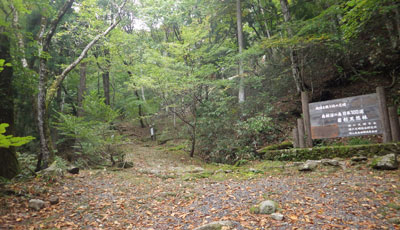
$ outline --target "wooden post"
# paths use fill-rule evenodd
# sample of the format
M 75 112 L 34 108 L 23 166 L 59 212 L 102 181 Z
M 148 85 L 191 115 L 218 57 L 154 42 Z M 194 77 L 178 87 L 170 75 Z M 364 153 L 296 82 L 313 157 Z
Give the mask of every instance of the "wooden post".
M 392 139 L 393 142 L 399 142 L 400 140 L 400 127 L 399 120 L 397 112 L 397 107 L 392 106 L 388 108 L 388 110 L 390 122 L 391 131 Z
M 298 129 L 297 127 L 298 131 L 299 143 L 300 148 L 305 148 L 306 146 L 304 136 L 304 126 L 303 119 L 299 118 L 298 120 L 297 118 L 297 123 Z
M 383 87 L 381 86 L 376 88 L 379 104 L 381 117 L 382 121 L 383 129 L 383 139 L 384 143 L 387 143 L 392 141 L 391 131 L 390 127 L 390 123 L 387 106 L 386 101 L 385 92 Z
M 298 129 L 295 127 L 292 132 L 293 138 L 293 147 L 295 148 L 299 148 L 299 136 Z
M 301 92 L 302 111 L 303 113 L 304 123 L 304 127 L 306 138 L 306 146 L 310 148 L 313 146 L 312 139 L 311 130 L 311 126 L 309 108 L 309 100 L 308 93 L 306 92 Z

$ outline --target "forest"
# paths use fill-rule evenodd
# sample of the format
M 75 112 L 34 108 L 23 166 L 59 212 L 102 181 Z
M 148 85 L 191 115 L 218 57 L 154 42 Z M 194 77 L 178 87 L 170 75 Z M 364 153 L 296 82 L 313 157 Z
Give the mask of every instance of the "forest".
M 400 103 L 400 2 L 392 0 L 103 0 L 0 0 L 0 185 L 31 194 L 31 187 L 22 189 L 24 182 L 47 189 L 41 196 L 61 194 L 52 191 L 50 186 L 70 187 L 79 191 L 82 178 L 78 176 L 60 180 L 48 178 L 42 173 L 55 168 L 79 168 L 82 175 L 95 178 L 81 193 L 88 193 L 105 179 L 125 181 L 128 173 L 117 168 L 132 167 L 140 178 L 149 171 L 161 183 L 171 179 L 177 187 L 181 179 L 195 192 L 196 186 L 185 181 L 208 180 L 221 172 L 229 178 L 233 174 L 251 183 L 248 173 L 258 179 L 283 172 L 286 164 L 279 161 L 263 161 L 262 149 L 292 148 L 292 131 L 302 114 L 301 92 L 308 92 L 310 103 L 374 93 L 377 87 L 384 87 L 388 104 L 397 107 Z M 191 229 L 209 221 L 203 221 L 197 213 L 183 208 L 179 214 L 154 222 L 157 210 L 143 211 L 142 219 L 130 223 L 113 217 L 114 209 L 98 217 L 84 218 L 86 227 L 117 229 Z M 366 229 L 385 226 L 390 229 L 399 227 L 400 215 L 386 214 L 400 207 L 398 171 L 391 171 L 388 177 L 363 164 L 357 182 L 365 174 L 370 174 L 371 184 L 378 176 L 384 186 L 379 193 L 393 192 L 384 216 L 363 222 L 358 218 L 339 222 L 333 219 L 323 218 L 328 229 L 347 226 Z M 265 223 L 253 214 L 235 213 L 235 220 L 243 226 L 231 229 L 280 229 L 319 226 L 305 211 L 301 217 L 289 208 L 281 206 L 281 210 L 291 227 L 274 222 Z M 11 217 L 0 209 L 0 226 L 23 229 L 23 223 L 32 224 L 32 229 L 60 229 L 64 227 L 79 228 L 79 221 L 71 216 L 59 222 L 41 222 L 36 227 L 31 216 L 22 216 L 16 209 Z M 380 153 L 382 140 L 381 134 L 357 137 L 312 140 L 315 147 L 374 145 Z M 177 205 L 179 192 L 173 196 L 160 185 L 171 207 Z M 284 183 L 291 188 L 304 179 L 290 177 Z M 25 196 L 15 208 L 27 207 L 30 196 Z M 177 161 L 177 175 L 164 174 Z M 11 207 L 10 198 L 0 196 L 0 204 Z M 182 200 L 197 203 L 198 194 Z M 177 221 L 193 214 L 196 221 Z M 291 161 L 308 160 L 307 156 L 295 156 Z M 247 186 L 235 180 L 237 191 Z M 188 165 L 202 167 L 188 170 L 179 169 Z M 346 182 L 352 173 L 338 175 Z M 253 187 L 253 192 L 264 187 L 261 182 Z M 149 170 L 140 167 L 141 163 L 153 165 Z M 330 157 L 353 157 L 339 153 Z M 326 168 L 326 175 L 339 172 Z M 314 198 L 308 194 L 307 202 Z M 285 187 L 279 190 L 293 191 Z M 279 195 L 272 193 L 270 199 Z

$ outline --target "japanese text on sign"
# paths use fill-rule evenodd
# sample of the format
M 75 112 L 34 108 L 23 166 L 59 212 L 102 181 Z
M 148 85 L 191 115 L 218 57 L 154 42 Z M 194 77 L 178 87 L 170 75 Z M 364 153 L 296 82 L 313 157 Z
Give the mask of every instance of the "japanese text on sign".
M 382 134 L 382 123 L 380 118 L 378 100 L 376 94 L 368 94 L 370 95 L 365 95 L 328 101 L 312 103 L 309 103 L 312 139 L 341 137 L 365 135 Z

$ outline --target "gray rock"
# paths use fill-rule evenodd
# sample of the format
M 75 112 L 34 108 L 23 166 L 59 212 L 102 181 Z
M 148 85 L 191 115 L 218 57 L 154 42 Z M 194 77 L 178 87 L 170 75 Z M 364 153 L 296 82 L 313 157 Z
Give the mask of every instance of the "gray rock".
M 37 211 L 41 209 L 45 206 L 45 202 L 41 200 L 37 199 L 33 199 L 29 200 L 29 208 L 35 209 Z
M 212 222 L 208 224 L 204 225 L 194 229 L 195 230 L 232 230 L 234 229 L 236 224 L 234 222 L 230 221 L 215 221 L 217 222 Z
M 317 167 L 321 162 L 322 161 L 311 160 L 307 160 L 307 161 L 303 163 L 304 164 L 300 166 L 299 171 L 312 171 L 317 168 Z
M 385 170 L 393 170 L 398 169 L 399 165 L 399 164 L 394 153 L 386 155 L 385 156 L 376 158 L 373 163 L 372 165 L 374 169 Z
M 368 160 L 368 158 L 364 156 L 355 156 L 351 158 L 351 161 L 356 162 L 364 162 Z
M 262 202 L 259 204 L 259 213 L 262 214 L 271 214 L 275 212 L 277 208 L 277 204 L 273 201 L 271 200 L 267 200 Z
M 56 196 L 51 196 L 49 199 L 50 204 L 54 205 L 55 204 L 59 203 L 59 198 Z
M 247 171 L 254 173 L 262 173 L 263 171 L 252 168 L 251 168 Z
M 400 218 L 393 217 L 395 218 L 390 218 L 389 221 L 390 223 L 398 225 L 399 223 L 400 225 Z
M 225 172 L 221 169 L 219 169 L 215 171 L 214 174 L 222 173 Z
M 57 177 L 61 177 L 65 174 L 64 173 L 63 169 L 57 166 L 57 162 L 55 160 L 49 167 L 45 169 L 40 171 L 41 172 L 37 173 L 43 176 Z
M 337 167 L 339 166 L 339 162 L 338 160 L 330 159 L 323 159 L 322 161 L 321 159 L 321 163 L 324 165 L 329 166 L 333 166 Z
M 284 217 L 283 214 L 279 213 L 272 213 L 271 216 L 271 218 L 275 220 L 282 221 Z
M 68 172 L 72 174 L 79 174 L 79 170 L 81 170 L 77 167 L 71 167 L 67 169 Z
M 204 168 L 200 167 L 197 167 L 187 170 L 188 173 L 200 173 L 204 171 Z

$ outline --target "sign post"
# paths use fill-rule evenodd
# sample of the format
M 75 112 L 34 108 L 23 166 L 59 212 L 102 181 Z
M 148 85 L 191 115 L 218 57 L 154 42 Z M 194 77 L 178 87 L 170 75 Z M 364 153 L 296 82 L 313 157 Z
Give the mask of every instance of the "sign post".
M 382 121 L 382 116 L 380 112 L 380 101 L 377 94 L 371 94 L 345 98 L 327 101 L 312 103 L 309 104 L 310 117 L 311 123 L 311 131 L 312 139 L 334 138 L 339 137 L 346 137 L 381 134 L 384 132 L 384 128 Z
M 391 132 L 390 128 L 390 124 L 387 106 L 386 102 L 386 98 L 384 88 L 380 86 L 376 88 L 377 98 L 378 96 L 379 105 L 381 116 L 383 128 L 383 140 L 385 143 L 393 141 L 392 140 Z
M 306 146 L 310 148 L 313 146 L 312 138 L 311 133 L 310 115 L 309 110 L 309 100 L 308 93 L 306 92 L 301 92 L 302 111 L 303 112 L 304 126 L 306 138 Z

